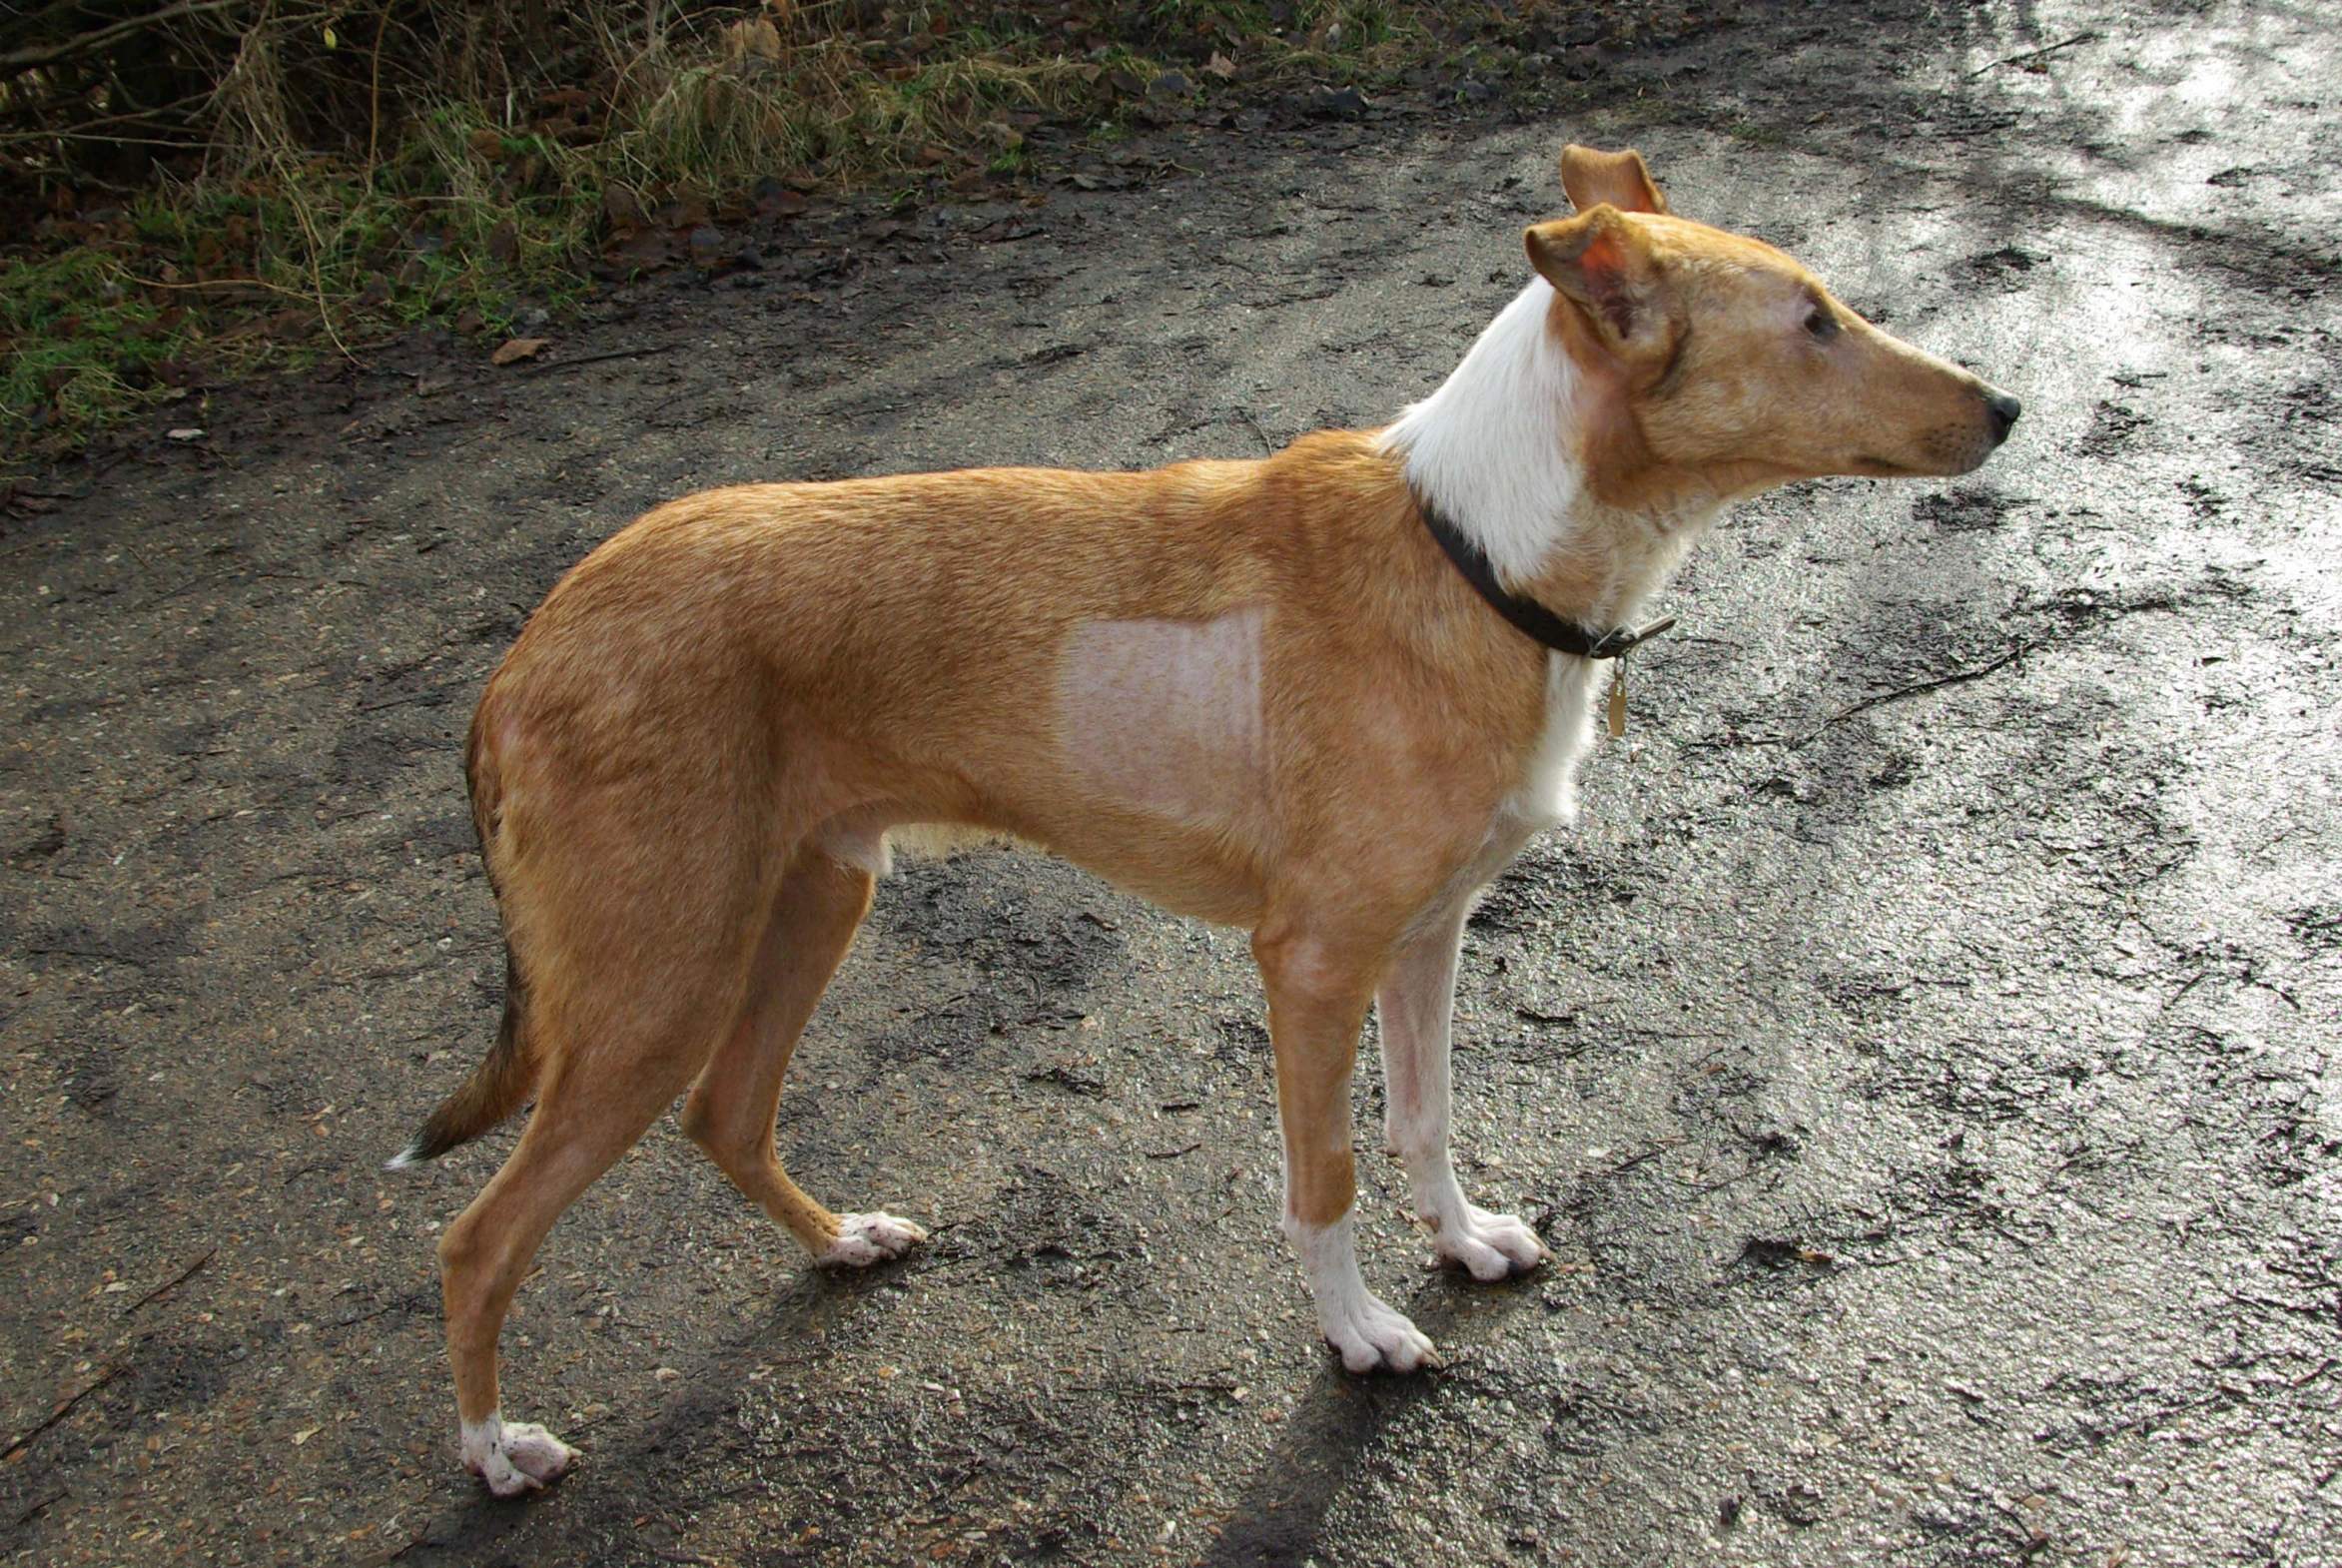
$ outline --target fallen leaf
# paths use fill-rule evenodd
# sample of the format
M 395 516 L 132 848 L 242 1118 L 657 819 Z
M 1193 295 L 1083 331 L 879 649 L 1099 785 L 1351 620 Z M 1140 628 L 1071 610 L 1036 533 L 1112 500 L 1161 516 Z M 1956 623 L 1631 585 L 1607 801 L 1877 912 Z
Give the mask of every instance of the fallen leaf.
M 769 62 L 779 61 L 782 54 L 782 45 L 777 29 L 772 20 L 761 17 L 734 23 L 722 34 L 723 52 L 727 63 L 740 64 L 752 58 Z
M 645 268 L 664 267 L 672 261 L 667 236 L 653 230 L 644 230 L 627 235 L 609 248 L 605 254 L 612 263 Z
M 510 340 L 493 352 L 490 362 L 497 368 L 535 359 L 550 340 L 523 338 Z
M 623 233 L 629 233 L 647 227 L 649 221 L 637 194 L 623 184 L 613 184 L 606 187 L 604 193 L 604 214 L 612 228 Z
M 292 1441 L 297 1446 L 303 1445 L 322 1430 L 322 1426 L 305 1429 L 294 1434 Z
M 186 426 L 173 428 L 167 431 L 167 438 L 174 441 L 187 442 L 204 438 L 207 432 L 201 427 Z
M 791 216 L 803 212 L 808 205 L 805 196 L 769 181 L 759 186 L 755 199 L 757 216 L 768 218 Z
M 1235 64 L 1224 55 L 1214 51 L 1203 69 L 1206 73 L 1224 79 L 1232 78 L 1236 72 Z

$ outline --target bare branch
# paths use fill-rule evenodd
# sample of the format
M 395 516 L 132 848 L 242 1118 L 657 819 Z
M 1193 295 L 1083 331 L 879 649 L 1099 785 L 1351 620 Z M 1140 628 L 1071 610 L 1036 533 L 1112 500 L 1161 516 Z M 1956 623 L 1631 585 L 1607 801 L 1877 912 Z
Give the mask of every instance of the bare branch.
M 0 56 L 0 75 L 11 76 L 97 53 L 122 40 L 174 20 L 194 15 L 220 12 L 246 4 L 248 0 L 179 0 L 178 4 L 85 33 L 53 45 L 21 48 Z

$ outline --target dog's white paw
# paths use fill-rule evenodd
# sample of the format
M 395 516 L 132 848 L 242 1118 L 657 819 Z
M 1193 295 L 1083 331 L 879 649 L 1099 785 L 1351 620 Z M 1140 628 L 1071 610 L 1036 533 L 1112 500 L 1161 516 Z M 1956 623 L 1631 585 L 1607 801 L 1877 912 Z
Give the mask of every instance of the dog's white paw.
M 1417 1329 L 1410 1319 L 1369 1293 L 1362 1293 L 1333 1310 L 1320 1310 L 1321 1328 L 1351 1374 L 1365 1374 L 1379 1368 L 1402 1374 L 1444 1365 L 1431 1340 Z
M 1459 1264 L 1481 1281 L 1493 1281 L 1535 1269 L 1550 1253 L 1530 1226 L 1514 1215 L 1492 1213 L 1465 1202 L 1460 1217 L 1438 1225 L 1434 1247 L 1442 1260 Z
M 494 1496 L 508 1498 L 541 1489 L 570 1471 L 579 1455 L 537 1423 L 505 1423 L 500 1416 L 492 1414 L 482 1422 L 461 1424 L 461 1454 L 464 1467 L 480 1477 Z
M 1443 1364 L 1431 1342 L 1405 1317 L 1368 1291 L 1356 1260 L 1354 1211 L 1325 1226 L 1310 1225 L 1289 1214 L 1282 1226 L 1295 1247 L 1307 1275 L 1321 1330 L 1351 1373 L 1362 1374 L 1382 1367 L 1401 1374 Z
M 927 1238 L 927 1232 L 916 1222 L 882 1212 L 840 1214 L 840 1232 L 814 1260 L 818 1266 L 859 1268 L 900 1257 Z

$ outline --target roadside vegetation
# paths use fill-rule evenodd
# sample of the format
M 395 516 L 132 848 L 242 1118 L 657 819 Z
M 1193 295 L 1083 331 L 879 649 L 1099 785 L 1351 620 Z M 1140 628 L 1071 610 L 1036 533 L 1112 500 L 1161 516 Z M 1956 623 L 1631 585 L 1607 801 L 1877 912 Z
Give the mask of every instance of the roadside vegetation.
M 1610 52 L 1696 30 L 1730 6 L 1604 6 L 1487 0 L 1445 5 L 1379 0 L 1051 0 L 1026 4 L 768 0 L 756 6 L 646 0 L 32 0 L 0 17 L 0 446 L 22 460 L 69 451 L 107 419 L 239 374 L 350 352 L 429 322 L 473 335 L 521 331 L 615 278 L 690 259 L 689 235 L 797 211 L 809 198 L 875 189 L 896 202 L 1026 188 L 1041 170 L 1036 127 L 1103 141 L 1249 97 L 1408 87 L 1485 97 L 1506 75 L 1586 75 Z

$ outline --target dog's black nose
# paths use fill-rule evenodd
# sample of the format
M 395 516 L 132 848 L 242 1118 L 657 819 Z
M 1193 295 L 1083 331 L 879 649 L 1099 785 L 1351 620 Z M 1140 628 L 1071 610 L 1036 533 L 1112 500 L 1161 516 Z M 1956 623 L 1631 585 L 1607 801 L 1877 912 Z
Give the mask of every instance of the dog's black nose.
M 2018 399 L 2004 392 L 1994 392 L 1987 396 L 1986 402 L 1993 443 L 1997 445 L 2004 441 L 2011 427 L 2021 413 L 2022 405 Z

